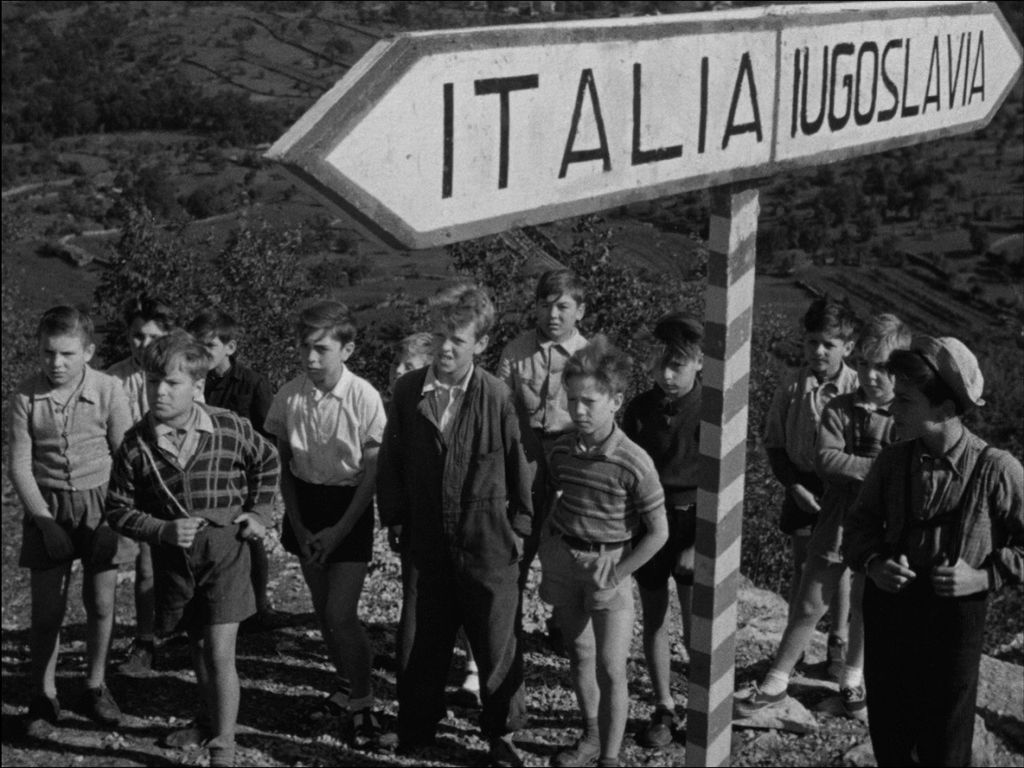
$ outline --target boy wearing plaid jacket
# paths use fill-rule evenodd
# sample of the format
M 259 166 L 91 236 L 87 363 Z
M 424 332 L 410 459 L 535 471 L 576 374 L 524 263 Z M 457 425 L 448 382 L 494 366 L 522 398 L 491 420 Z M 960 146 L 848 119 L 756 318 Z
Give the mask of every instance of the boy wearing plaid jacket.
M 157 634 L 168 635 L 179 629 L 188 631 L 196 676 L 207 712 L 196 721 L 205 738 L 212 766 L 234 765 L 234 736 L 239 700 L 239 685 L 235 662 L 235 644 L 239 622 L 256 612 L 249 574 L 249 550 L 243 539 L 264 534 L 271 521 L 271 508 L 279 477 L 277 450 L 246 421 L 229 411 L 194 403 L 211 362 L 208 351 L 188 334 L 174 331 L 149 345 L 143 359 L 150 412 L 127 433 L 115 457 L 107 499 L 108 521 L 117 532 L 152 545 L 155 576 Z

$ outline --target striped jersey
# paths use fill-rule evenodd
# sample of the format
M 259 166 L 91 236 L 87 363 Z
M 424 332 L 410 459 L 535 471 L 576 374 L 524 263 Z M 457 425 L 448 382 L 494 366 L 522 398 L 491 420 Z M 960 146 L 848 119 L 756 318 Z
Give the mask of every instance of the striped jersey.
M 665 517 L 664 494 L 653 460 L 616 425 L 607 439 L 594 449 L 586 450 L 576 435 L 565 435 L 556 442 L 549 459 L 550 480 L 559 496 L 550 515 L 551 524 L 562 533 L 595 543 L 611 543 L 624 541 L 641 535 L 648 521 L 657 516 Z

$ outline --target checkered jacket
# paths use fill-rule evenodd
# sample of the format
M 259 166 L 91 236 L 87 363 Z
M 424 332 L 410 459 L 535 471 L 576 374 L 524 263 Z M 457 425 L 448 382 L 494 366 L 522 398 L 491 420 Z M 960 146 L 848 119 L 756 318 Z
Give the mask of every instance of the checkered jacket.
M 209 415 L 215 428 L 212 433 L 202 432 L 196 451 L 183 470 L 168 460 L 158 446 L 151 419 L 144 418 L 127 432 L 123 442 L 114 456 L 106 505 L 107 519 L 112 528 L 128 537 L 153 543 L 159 543 L 162 522 L 182 517 L 182 508 L 191 516 L 204 518 L 213 525 L 227 526 L 242 512 L 251 512 L 266 526 L 272 525 L 272 505 L 278 486 L 280 467 L 276 448 L 254 430 L 250 422 L 225 409 L 201 405 Z M 157 470 L 163 481 L 162 486 L 156 475 Z

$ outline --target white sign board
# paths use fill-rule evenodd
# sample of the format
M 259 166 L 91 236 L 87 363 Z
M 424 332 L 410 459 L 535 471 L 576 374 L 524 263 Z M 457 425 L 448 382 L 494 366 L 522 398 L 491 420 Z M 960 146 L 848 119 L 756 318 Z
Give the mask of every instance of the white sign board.
M 629 203 L 870 153 L 975 129 L 989 122 L 1021 71 L 1021 46 L 992 2 L 919 3 L 913 2 L 764 7 L 736 11 L 404 34 L 379 44 L 280 139 L 267 154 L 390 238 L 412 248 L 432 246 Z

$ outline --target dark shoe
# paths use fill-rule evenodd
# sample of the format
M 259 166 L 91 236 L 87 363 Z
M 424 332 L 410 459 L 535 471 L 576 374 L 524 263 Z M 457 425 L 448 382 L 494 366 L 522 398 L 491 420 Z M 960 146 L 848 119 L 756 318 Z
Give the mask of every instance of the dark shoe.
M 763 709 L 784 702 L 789 693 L 785 690 L 778 694 L 772 695 L 764 693 L 756 683 L 750 690 L 749 696 L 741 699 L 737 698 L 734 702 L 734 716 L 739 719 L 746 718 Z
M 511 742 L 511 737 L 497 737 L 491 739 L 488 755 L 488 765 L 494 768 L 522 768 L 525 764 L 522 758 Z
M 315 706 L 309 716 L 311 720 L 317 721 L 331 717 L 335 718 L 343 716 L 347 712 L 350 698 L 350 690 L 341 688 L 332 694 L 321 699 Z
M 185 726 L 166 733 L 158 742 L 161 747 L 180 749 L 191 749 L 199 747 L 211 737 L 211 729 L 208 723 L 203 720 L 197 719 Z
M 241 623 L 240 628 L 244 633 L 254 633 L 272 631 L 293 625 L 295 618 L 293 614 L 276 610 L 268 607 L 245 620 Z
M 383 732 L 377 715 L 368 707 L 354 712 L 348 720 L 346 740 L 353 748 L 361 750 L 377 749 Z
M 481 699 L 478 691 L 463 687 L 452 693 L 449 697 L 450 703 L 455 706 L 468 709 L 477 709 L 481 708 Z
M 637 740 L 640 746 L 647 748 L 661 748 L 670 744 L 673 739 L 673 732 L 679 726 L 674 712 L 662 706 L 657 706 L 653 713 L 649 724 L 642 730 Z
M 117 669 L 119 673 L 128 676 L 144 676 L 152 673 L 155 659 L 155 644 L 151 641 L 134 640 L 130 647 L 125 661 L 120 664 Z
M 863 722 L 867 720 L 866 700 L 864 687 L 862 685 L 854 687 L 843 687 L 840 691 L 840 696 L 843 712 L 849 717 Z
M 76 711 L 101 724 L 109 726 L 115 726 L 121 723 L 122 714 L 117 704 L 113 698 L 108 688 L 104 685 L 94 689 L 86 689 L 77 703 Z
M 600 744 L 580 738 L 570 747 L 561 750 L 555 753 L 551 760 L 551 765 L 557 768 L 584 768 L 597 765 L 600 755 Z
M 24 719 L 24 730 L 26 738 L 35 739 L 46 739 L 52 734 L 60 716 L 60 706 L 57 698 L 41 695 L 32 700 L 29 706 L 28 711 Z

